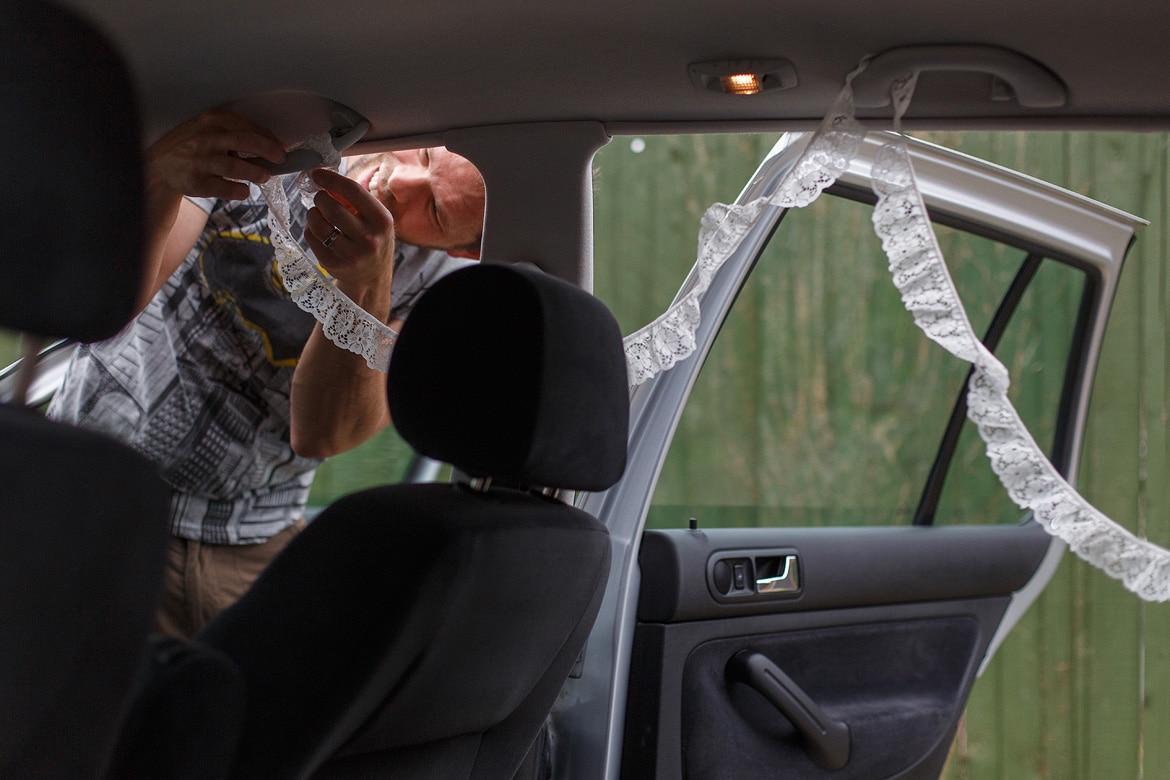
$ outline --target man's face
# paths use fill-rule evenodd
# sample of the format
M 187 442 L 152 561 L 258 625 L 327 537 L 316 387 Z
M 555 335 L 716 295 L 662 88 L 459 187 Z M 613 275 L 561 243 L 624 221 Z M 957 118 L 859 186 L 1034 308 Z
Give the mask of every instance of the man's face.
M 347 174 L 375 196 L 393 214 L 397 236 L 403 241 L 423 247 L 444 249 L 454 256 L 478 258 L 478 240 L 482 231 L 485 201 L 484 186 L 478 170 L 468 160 L 441 147 L 356 156 L 349 161 Z

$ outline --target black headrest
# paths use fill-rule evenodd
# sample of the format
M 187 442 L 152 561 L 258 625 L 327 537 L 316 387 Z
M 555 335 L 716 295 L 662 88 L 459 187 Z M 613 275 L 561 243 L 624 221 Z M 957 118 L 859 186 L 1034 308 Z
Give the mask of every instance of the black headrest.
M 534 268 L 479 264 L 462 269 L 437 282 L 416 304 L 394 348 L 389 371 L 388 394 L 392 417 L 401 436 L 421 454 L 453 465 L 470 475 L 538 486 L 579 490 L 602 490 L 615 483 L 625 469 L 628 428 L 627 372 L 618 324 L 605 305 L 587 292 Z
M 132 316 L 142 270 L 142 200 L 141 139 L 133 85 L 119 56 L 96 29 L 60 7 L 32 0 L 10 0 L 0 5 L 0 179 L 3 183 L 0 210 L 0 281 L 4 293 L 0 308 L 0 326 L 47 336 L 95 340 L 114 335 Z

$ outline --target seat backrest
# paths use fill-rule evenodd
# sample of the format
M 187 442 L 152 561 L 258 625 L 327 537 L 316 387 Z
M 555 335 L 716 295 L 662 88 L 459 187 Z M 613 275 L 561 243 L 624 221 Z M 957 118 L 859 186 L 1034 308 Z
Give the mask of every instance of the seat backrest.
M 94 777 L 108 760 L 158 600 L 166 536 L 167 497 L 151 465 L 135 453 L 102 435 L 47 421 L 37 413 L 12 405 L 0 405 L 0 654 L 0 777 Z M 117 53 L 93 27 L 56 6 L 30 0 L 10 0 L 0 5 L 0 231 L 0 327 L 46 336 L 91 340 L 115 334 L 132 314 L 142 268 L 141 140 L 131 81 Z
M 472 484 L 389 485 L 347 496 L 326 509 L 293 541 L 237 604 L 223 613 L 196 638 L 228 655 L 244 673 L 250 695 L 236 777 L 357 777 L 512 778 L 579 655 L 600 604 L 608 574 L 610 547 L 607 531 L 594 517 L 548 495 L 550 487 L 600 491 L 615 482 L 624 470 L 628 424 L 626 372 L 618 325 L 603 304 L 584 291 L 533 269 L 475 265 L 444 278 L 421 299 L 404 328 L 392 358 L 388 391 L 393 419 L 403 437 L 423 455 L 443 459 L 475 478 Z M 486 487 L 489 477 L 505 481 L 510 487 Z

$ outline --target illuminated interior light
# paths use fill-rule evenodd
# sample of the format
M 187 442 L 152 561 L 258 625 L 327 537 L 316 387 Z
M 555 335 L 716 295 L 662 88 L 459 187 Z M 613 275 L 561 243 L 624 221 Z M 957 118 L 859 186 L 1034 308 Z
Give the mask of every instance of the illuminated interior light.
M 763 88 L 762 78 L 758 74 L 752 73 L 738 73 L 720 77 L 720 83 L 724 92 L 737 95 L 751 95 L 759 93 Z
M 797 72 L 791 62 L 781 59 L 735 59 L 688 64 L 688 71 L 692 84 L 697 90 L 725 96 L 753 95 L 790 89 L 798 84 Z

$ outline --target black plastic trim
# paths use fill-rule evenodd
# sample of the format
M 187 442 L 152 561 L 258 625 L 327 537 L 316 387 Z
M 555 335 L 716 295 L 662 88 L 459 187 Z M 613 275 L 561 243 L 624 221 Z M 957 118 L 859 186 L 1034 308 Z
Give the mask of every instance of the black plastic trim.
M 1010 595 L 1027 584 L 1048 550 L 1050 538 L 1040 526 L 1030 521 L 1020 525 L 998 526 L 840 528 L 738 528 L 695 530 L 647 530 L 643 536 L 639 559 L 642 573 L 638 620 L 668 623 L 746 615 Z M 795 550 L 800 560 L 802 590 L 794 598 L 720 602 L 711 594 L 707 575 L 709 558 L 722 550 Z

